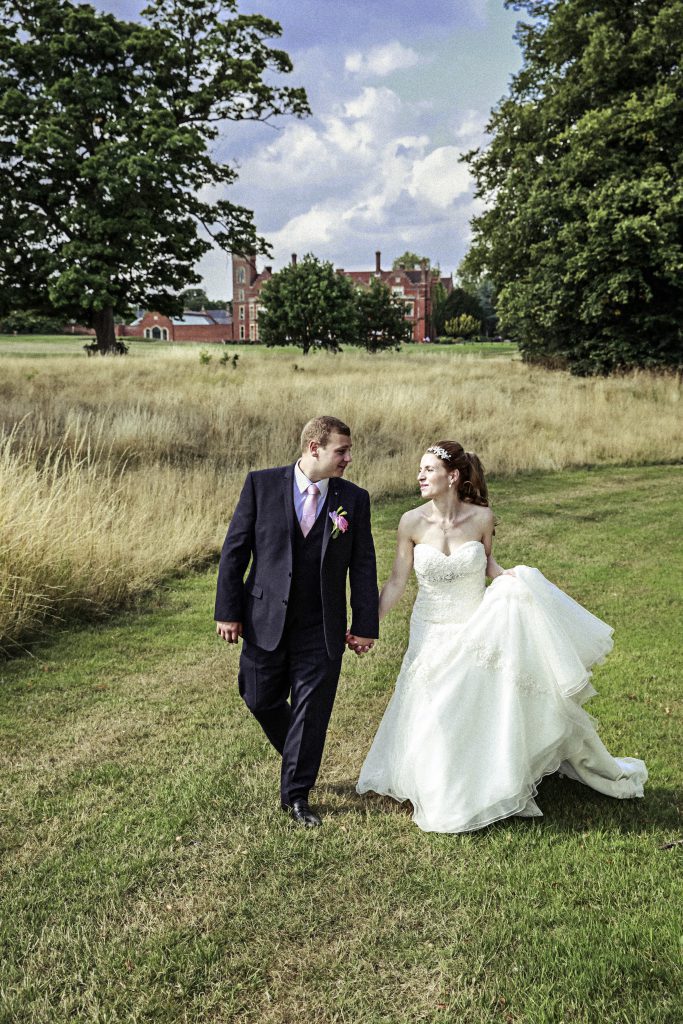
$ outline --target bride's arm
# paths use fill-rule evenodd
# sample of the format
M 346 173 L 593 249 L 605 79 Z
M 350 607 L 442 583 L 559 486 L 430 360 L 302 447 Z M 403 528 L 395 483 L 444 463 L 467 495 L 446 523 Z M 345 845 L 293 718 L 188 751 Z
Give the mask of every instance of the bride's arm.
M 498 564 L 492 553 L 492 546 L 495 522 L 495 518 L 490 507 L 482 511 L 486 512 L 482 540 L 487 558 L 486 575 L 493 580 L 504 573 L 514 575 L 514 570 L 506 570 Z
M 381 590 L 379 605 L 379 615 L 380 621 L 396 605 L 404 593 L 409 576 L 413 566 L 413 558 L 414 544 L 411 538 L 411 531 L 407 522 L 408 512 L 400 519 L 397 538 L 397 550 L 391 575 Z

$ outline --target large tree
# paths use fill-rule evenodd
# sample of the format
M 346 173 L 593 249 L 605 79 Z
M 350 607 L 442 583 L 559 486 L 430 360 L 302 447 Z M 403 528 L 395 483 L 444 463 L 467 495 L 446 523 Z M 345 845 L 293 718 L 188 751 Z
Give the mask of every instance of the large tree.
M 567 366 L 579 374 L 607 373 L 620 368 L 680 366 L 683 353 L 683 0 L 507 0 L 506 5 L 525 11 L 529 18 L 517 28 L 525 62 L 489 121 L 490 146 L 467 157 L 488 209 L 474 221 L 474 241 L 465 264 L 473 274 L 488 273 L 499 290 L 497 309 L 504 330 L 515 336 L 526 359 Z
M 395 258 L 392 263 L 392 270 L 404 269 L 407 270 L 419 270 L 424 262 L 428 269 L 431 264 L 429 258 L 425 257 L 421 257 L 412 251 L 407 250 L 401 255 Z
M 190 288 L 184 290 L 180 296 L 184 310 L 197 311 L 213 309 L 224 309 L 228 307 L 229 303 L 227 299 L 215 299 L 209 298 L 206 292 L 203 288 Z
M 444 288 L 438 293 L 433 304 L 432 317 L 433 325 L 432 329 L 436 338 L 446 333 L 446 323 L 456 317 L 464 315 L 468 315 L 483 323 L 487 317 L 482 304 L 476 293 L 469 291 L 462 287 L 456 287 L 447 295 Z
M 357 339 L 357 322 L 354 287 L 348 278 L 334 270 L 332 262 L 323 262 L 309 253 L 298 263 L 289 265 L 272 277 L 260 291 L 259 334 L 266 345 L 295 345 L 301 347 L 306 355 L 311 349 L 322 348 L 336 353 L 344 343 L 355 344 Z
M 400 349 L 401 345 L 412 340 L 412 326 L 406 318 L 406 307 L 403 299 L 391 293 L 391 289 L 377 278 L 373 278 L 368 288 L 360 287 L 356 289 L 355 303 L 357 320 L 356 343 L 372 353 L 390 349 Z
M 200 279 L 193 267 L 214 243 L 226 250 L 265 252 L 265 243 L 257 236 L 251 213 L 221 197 L 236 175 L 233 168 L 214 159 L 209 148 L 226 122 L 269 118 L 282 113 L 305 114 L 308 108 L 303 90 L 274 84 L 278 75 L 292 70 L 288 55 L 266 43 L 281 32 L 278 24 L 258 15 L 239 15 L 236 0 L 154 0 L 142 11 L 140 23 L 127 22 L 68 0 L 0 0 L 0 312 L 24 307 L 62 315 L 94 326 L 102 353 L 114 349 L 114 314 L 125 315 L 134 305 L 175 313 L 183 306 L 177 292 Z

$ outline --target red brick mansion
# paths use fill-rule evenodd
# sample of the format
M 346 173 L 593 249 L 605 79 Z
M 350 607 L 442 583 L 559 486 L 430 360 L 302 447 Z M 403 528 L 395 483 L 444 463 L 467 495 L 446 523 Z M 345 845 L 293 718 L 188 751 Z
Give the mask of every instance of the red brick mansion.
M 436 278 L 429 269 L 425 260 L 419 270 L 398 269 L 381 270 L 381 252 L 375 252 L 375 271 L 347 271 L 339 268 L 337 272 L 350 278 L 356 285 L 368 287 L 374 278 L 378 278 L 388 286 L 394 294 L 401 297 L 405 303 L 407 320 L 411 322 L 413 341 L 422 342 L 429 339 L 431 335 L 432 292 L 439 281 L 449 294 L 454 287 L 450 277 Z M 272 267 L 267 266 L 259 273 L 254 256 L 232 256 L 233 292 L 233 310 L 232 337 L 234 341 L 259 342 L 258 321 L 259 295 L 264 283 L 272 277 Z M 297 256 L 292 254 L 292 264 L 296 263 Z
M 177 342 L 259 342 L 258 316 L 261 287 L 273 276 L 272 266 L 267 266 L 259 273 L 254 255 L 241 256 L 236 254 L 232 258 L 233 308 L 232 319 L 226 310 L 185 311 L 180 317 L 167 317 L 153 310 L 142 313 L 132 324 L 118 326 L 116 333 L 120 337 Z M 385 270 L 381 269 L 381 252 L 375 254 L 375 271 L 348 271 L 338 268 L 337 273 L 344 274 L 359 287 L 368 287 L 374 278 L 381 280 L 405 302 L 405 317 L 411 323 L 413 341 L 422 343 L 431 337 L 432 303 L 434 289 L 439 282 L 449 294 L 454 287 L 450 277 L 435 277 L 424 260 L 420 270 L 400 268 Z M 292 264 L 296 264 L 297 256 L 292 254 Z

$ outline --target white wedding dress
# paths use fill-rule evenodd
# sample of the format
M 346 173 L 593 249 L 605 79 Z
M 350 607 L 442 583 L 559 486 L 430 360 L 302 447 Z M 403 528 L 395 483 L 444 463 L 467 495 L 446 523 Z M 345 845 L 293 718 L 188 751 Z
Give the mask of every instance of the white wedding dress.
M 557 771 L 606 795 L 620 798 L 641 797 L 648 772 L 642 760 L 612 757 L 596 733 L 594 721 L 580 705 L 596 692 L 590 682 L 590 668 L 612 649 L 612 629 L 554 586 L 536 569 L 518 565 L 515 576 L 503 575 L 485 587 L 486 556 L 482 543 L 472 540 L 448 556 L 428 544 L 415 545 L 414 562 L 419 588 L 411 619 L 410 639 L 394 692 L 361 771 L 357 792 L 371 791 L 412 803 L 415 823 L 423 830 L 448 833 L 474 830 L 512 815 L 541 816 L 534 799 L 541 777 Z

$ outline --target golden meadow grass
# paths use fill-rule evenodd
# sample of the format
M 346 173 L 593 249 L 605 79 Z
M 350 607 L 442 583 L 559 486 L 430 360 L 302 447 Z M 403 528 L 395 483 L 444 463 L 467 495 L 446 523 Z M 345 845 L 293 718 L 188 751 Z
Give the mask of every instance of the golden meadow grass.
M 208 365 L 201 365 L 196 348 L 152 350 L 115 361 L 55 355 L 44 359 L 3 357 L 0 362 L 0 427 L 5 435 L 0 456 L 0 646 L 5 647 L 36 629 L 46 617 L 102 612 L 153 586 L 170 573 L 194 565 L 217 551 L 246 469 L 293 461 L 302 422 L 323 411 L 341 417 L 352 425 L 355 445 L 350 478 L 368 488 L 375 499 L 410 493 L 421 451 L 436 440 L 453 437 L 480 454 L 489 473 L 497 476 L 589 465 L 657 463 L 680 460 L 683 449 L 680 378 L 642 373 L 612 379 L 584 380 L 525 366 L 514 356 L 487 359 L 441 350 L 413 350 L 378 357 L 360 353 L 301 355 L 294 350 L 242 349 L 237 370 L 218 364 L 219 349 Z

